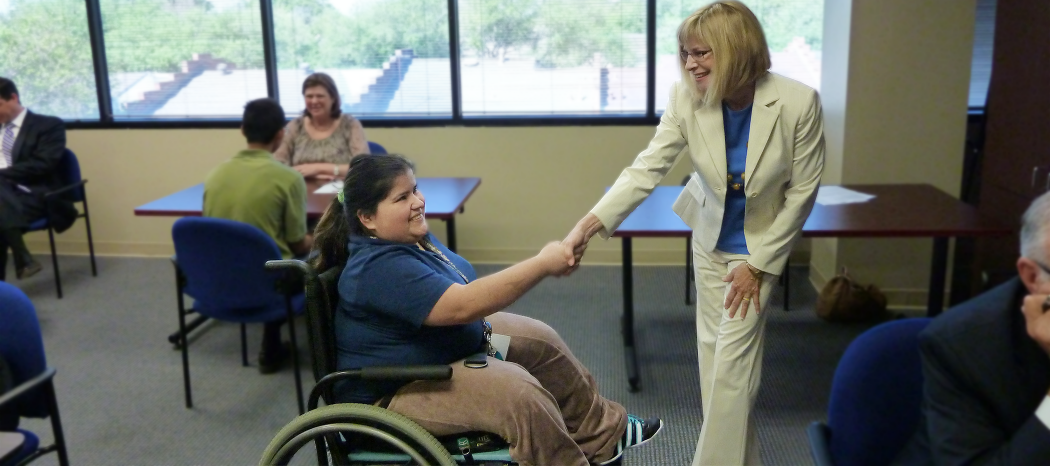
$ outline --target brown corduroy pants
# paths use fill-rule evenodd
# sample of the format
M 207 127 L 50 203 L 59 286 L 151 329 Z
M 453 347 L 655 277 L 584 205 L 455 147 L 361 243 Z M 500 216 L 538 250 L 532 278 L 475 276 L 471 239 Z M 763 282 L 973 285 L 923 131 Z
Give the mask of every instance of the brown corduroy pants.
M 488 317 L 494 333 L 511 336 L 510 345 L 504 361 L 489 357 L 487 367 L 478 369 L 466 368 L 460 360 L 452 364 L 453 376 L 449 381 L 417 381 L 404 386 L 392 397 L 388 408 L 413 420 L 435 435 L 446 435 L 476 430 L 495 433 L 509 441 L 511 458 L 523 465 L 558 466 L 586 465 L 607 460 L 615 454 L 616 444 L 626 429 L 627 416 L 624 407 L 601 396 L 595 381 L 587 369 L 577 360 L 557 333 L 543 322 L 523 316 L 501 312 Z

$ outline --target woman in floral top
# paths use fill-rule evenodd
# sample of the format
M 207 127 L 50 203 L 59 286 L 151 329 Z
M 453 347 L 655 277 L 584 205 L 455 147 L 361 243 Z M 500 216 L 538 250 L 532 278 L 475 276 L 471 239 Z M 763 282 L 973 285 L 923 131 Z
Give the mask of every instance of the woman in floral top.
M 325 73 L 314 73 L 307 77 L 303 84 L 303 94 L 306 106 L 304 114 L 288 123 L 286 127 L 283 142 L 274 155 L 277 160 L 299 171 L 305 178 L 325 181 L 342 178 L 348 168 L 350 159 L 355 155 L 370 153 L 362 125 L 357 119 L 341 112 L 341 100 L 333 79 Z

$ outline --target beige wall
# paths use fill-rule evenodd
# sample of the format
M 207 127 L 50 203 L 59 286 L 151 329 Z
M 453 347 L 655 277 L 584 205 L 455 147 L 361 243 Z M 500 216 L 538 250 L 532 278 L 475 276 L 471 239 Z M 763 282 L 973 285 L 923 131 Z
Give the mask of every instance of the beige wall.
M 976 4 L 974 0 L 943 2 L 917 2 L 909 0 L 855 0 L 850 4 L 828 1 L 825 8 L 825 53 L 823 61 L 824 87 L 822 94 L 827 123 L 828 161 L 825 182 L 847 184 L 882 183 L 929 183 L 956 197 L 960 188 Z M 891 304 L 900 307 L 921 306 L 925 303 L 932 241 L 887 239 L 873 240 L 813 240 L 811 280 L 819 287 L 843 265 L 861 282 L 875 282 L 887 292 Z
M 928 182 L 954 195 L 959 188 L 974 21 L 975 0 L 947 2 L 916 2 L 909 0 L 826 1 L 823 92 L 828 148 L 826 183 Z M 473 261 L 511 262 L 535 253 L 547 240 L 561 239 L 653 135 L 653 127 L 561 127 L 368 129 L 368 137 L 416 160 L 420 176 L 480 176 L 484 181 L 457 221 L 461 253 Z M 133 217 L 132 210 L 138 205 L 200 182 L 210 169 L 244 145 L 237 130 L 78 130 L 69 132 L 69 146 L 80 155 L 91 201 L 96 244 L 101 254 L 162 256 L 171 254 L 170 229 L 173 219 Z M 819 286 L 839 266 L 847 265 L 860 281 L 877 283 L 889 292 L 892 305 L 924 303 L 929 267 L 930 241 L 880 240 L 813 240 L 812 281 Z M 683 263 L 684 240 L 636 240 L 635 253 L 639 263 Z M 587 255 L 589 263 L 619 263 L 619 241 L 594 241 Z M 86 251 L 81 224 L 60 237 L 62 252 Z M 680 163 L 663 184 L 679 184 L 688 169 Z M 36 251 L 46 251 L 46 236 L 35 233 L 30 242 Z M 435 221 L 431 226 L 443 238 L 444 225 Z
M 464 256 L 474 261 L 513 262 L 536 253 L 547 240 L 560 240 L 599 198 L 604 189 L 647 143 L 655 130 L 651 127 L 612 127 L 446 128 L 368 129 L 367 137 L 415 160 L 420 176 L 478 176 L 483 181 L 457 220 L 458 243 Z M 231 156 L 244 145 L 238 130 L 78 130 L 69 132 L 69 147 L 78 153 L 88 185 L 96 247 L 100 254 L 165 256 L 171 254 L 170 227 L 175 219 L 133 216 L 134 207 L 200 182 L 211 168 Z M 684 261 L 684 240 L 638 240 L 635 247 L 639 262 L 678 263 Z M 590 262 L 619 263 L 619 241 L 594 241 L 587 255 Z M 61 236 L 60 251 L 87 251 L 80 224 Z M 687 172 L 677 166 L 665 181 L 678 185 Z M 30 241 L 36 251 L 46 251 L 46 236 L 37 234 Z M 443 222 L 433 221 L 430 226 L 444 239 Z

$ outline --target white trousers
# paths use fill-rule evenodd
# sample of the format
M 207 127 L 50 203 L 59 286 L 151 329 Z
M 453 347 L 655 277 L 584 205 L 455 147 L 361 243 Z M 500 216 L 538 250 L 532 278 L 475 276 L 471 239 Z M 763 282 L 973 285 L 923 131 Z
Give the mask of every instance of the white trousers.
M 697 295 L 697 320 L 698 352 L 703 414 L 703 423 L 692 465 L 697 466 L 761 465 L 761 460 L 753 409 L 760 385 L 766 316 L 771 310 L 767 304 L 777 276 L 764 273 L 760 289 L 762 312 L 756 314 L 754 304 L 749 303 L 747 315 L 742 318 L 740 308 L 734 318 L 729 318 L 729 311 L 724 308 L 724 301 L 732 284 L 721 280 L 730 271 L 746 262 L 748 255 L 726 253 L 716 250 L 711 253 L 705 253 L 695 238 L 692 245 Z

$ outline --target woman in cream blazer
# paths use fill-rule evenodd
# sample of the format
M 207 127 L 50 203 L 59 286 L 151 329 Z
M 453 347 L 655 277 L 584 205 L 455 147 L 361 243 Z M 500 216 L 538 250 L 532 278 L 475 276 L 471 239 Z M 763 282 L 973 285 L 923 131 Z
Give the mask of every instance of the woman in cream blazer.
M 711 4 L 690 15 L 679 28 L 680 62 L 684 78 L 672 87 L 670 99 L 652 141 L 620 175 L 609 191 L 567 236 L 565 242 L 575 248 L 577 265 L 590 237 L 597 234 L 606 239 L 649 194 L 682 155 L 689 157 L 694 171 L 672 209 L 693 229 L 693 248 L 697 295 L 697 325 L 703 423 L 693 465 L 760 464 L 760 456 L 752 411 L 760 382 L 765 315 L 762 301 L 784 269 L 789 254 L 813 206 L 824 162 L 823 116 L 818 92 L 800 83 L 769 72 L 770 60 L 764 35 L 756 16 L 739 2 L 728 1 Z M 728 253 L 716 247 L 721 238 L 747 248 Z M 729 139 L 725 128 L 734 121 L 737 129 Z M 726 168 L 733 164 L 744 169 L 736 174 Z M 735 155 L 727 153 L 727 139 Z M 726 204 L 731 195 L 737 200 Z

